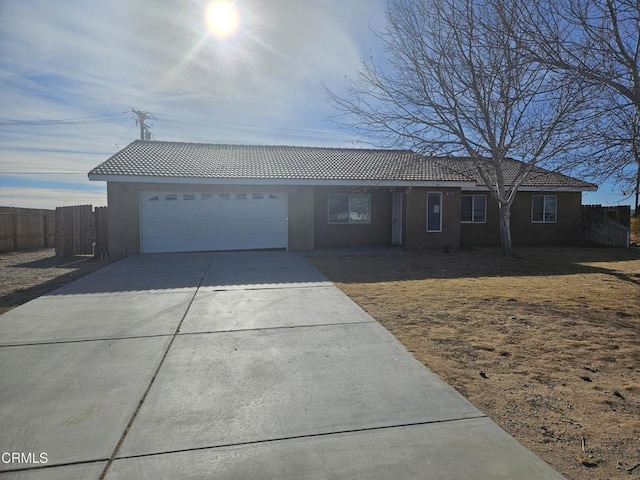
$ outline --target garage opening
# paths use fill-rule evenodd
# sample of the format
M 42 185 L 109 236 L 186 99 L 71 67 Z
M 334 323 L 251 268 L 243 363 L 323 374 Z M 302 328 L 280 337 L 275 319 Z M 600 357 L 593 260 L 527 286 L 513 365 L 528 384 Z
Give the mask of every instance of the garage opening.
M 287 248 L 287 197 L 285 192 L 141 192 L 141 245 L 143 253 L 163 253 L 226 250 L 273 249 Z

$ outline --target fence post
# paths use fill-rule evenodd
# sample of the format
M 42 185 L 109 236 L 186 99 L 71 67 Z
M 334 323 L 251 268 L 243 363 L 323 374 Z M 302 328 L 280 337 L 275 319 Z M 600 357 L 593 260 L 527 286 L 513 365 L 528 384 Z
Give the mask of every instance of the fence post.
M 94 257 L 99 258 L 104 258 L 109 256 L 108 247 L 108 207 L 95 207 L 94 212 L 94 234 L 95 240 Z
M 62 224 L 61 211 L 61 207 L 57 207 L 55 211 L 54 230 L 55 228 L 54 244 L 55 252 L 56 256 L 62 256 L 62 244 L 61 246 L 62 238 Z
M 13 251 L 17 251 L 19 249 L 18 230 L 18 215 L 17 213 L 13 213 L 12 215 L 11 213 L 11 224 L 13 239 Z

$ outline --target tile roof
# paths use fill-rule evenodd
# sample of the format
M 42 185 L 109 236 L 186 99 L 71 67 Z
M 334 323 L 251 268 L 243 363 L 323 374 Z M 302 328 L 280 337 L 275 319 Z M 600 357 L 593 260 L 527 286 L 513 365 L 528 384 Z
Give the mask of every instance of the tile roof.
M 107 177 L 138 177 L 165 179 L 174 178 L 205 179 L 309 180 L 330 181 L 334 180 L 412 182 L 474 182 L 483 185 L 470 159 L 461 158 L 425 157 L 407 150 L 360 149 L 286 146 L 240 145 L 210 144 L 136 140 L 88 173 L 92 180 L 103 180 Z M 594 185 L 556 173 L 536 168 L 525 185 L 579 188 L 591 189 Z M 522 163 L 513 160 L 506 170 L 513 174 Z
M 589 190 L 597 190 L 597 185 L 557 172 L 548 170 L 534 165 L 522 185 L 523 187 L 536 187 L 569 188 Z M 439 158 L 438 160 L 443 162 L 450 168 L 454 169 L 459 172 L 464 172 L 476 181 L 477 185 L 485 185 L 475 166 L 474 161 L 468 158 Z M 511 159 L 507 159 L 503 165 L 503 170 L 507 184 L 511 183 L 524 163 Z

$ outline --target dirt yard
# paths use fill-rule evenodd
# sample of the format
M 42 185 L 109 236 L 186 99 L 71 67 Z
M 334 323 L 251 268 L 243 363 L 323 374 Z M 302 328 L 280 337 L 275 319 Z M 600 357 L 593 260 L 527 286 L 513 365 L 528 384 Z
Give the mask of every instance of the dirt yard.
M 451 252 L 427 252 L 389 256 L 309 257 L 310 261 L 362 307 L 393 333 L 415 356 L 511 434 L 570 479 L 619 479 L 640 478 L 640 249 L 556 248 L 518 248 L 519 258 L 503 258 L 497 249 L 474 249 Z
M 10 310 L 74 280 L 90 273 L 106 265 L 106 260 L 96 260 L 88 256 L 64 257 L 56 257 L 54 249 L 41 249 L 39 250 L 0 253 L 0 314 Z

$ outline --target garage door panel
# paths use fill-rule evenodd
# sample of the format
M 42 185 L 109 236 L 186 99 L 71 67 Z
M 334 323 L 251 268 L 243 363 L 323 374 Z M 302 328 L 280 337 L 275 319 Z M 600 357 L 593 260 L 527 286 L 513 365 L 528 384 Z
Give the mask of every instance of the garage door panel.
M 230 250 L 254 249 L 269 248 L 279 248 L 272 245 L 282 242 L 282 235 L 274 233 L 270 234 L 220 235 L 167 237 L 156 237 L 148 238 L 145 243 L 147 253 L 158 253 L 166 251 L 167 245 L 179 245 L 182 251 Z
M 226 250 L 272 248 L 287 248 L 286 193 L 223 193 L 141 192 L 141 240 L 143 252 L 150 253 L 188 251 Z
M 248 217 L 246 218 L 226 218 L 213 221 L 208 225 L 210 233 L 214 234 L 219 233 L 234 232 L 240 234 L 253 234 L 282 231 L 284 222 L 282 221 L 275 222 L 274 220 L 280 220 L 261 217 Z

